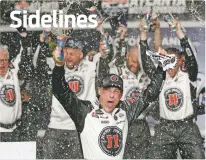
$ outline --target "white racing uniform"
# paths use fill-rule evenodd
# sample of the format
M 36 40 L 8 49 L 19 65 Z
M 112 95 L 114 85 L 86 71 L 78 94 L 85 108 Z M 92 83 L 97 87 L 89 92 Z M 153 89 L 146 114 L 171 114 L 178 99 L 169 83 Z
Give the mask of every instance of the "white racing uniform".
M 147 86 L 150 82 L 150 80 L 146 74 L 141 70 L 139 71 L 137 75 L 136 75 L 132 72 L 126 67 L 126 63 L 125 61 L 124 66 L 120 67 L 115 66 L 110 64 L 110 73 L 113 73 L 118 75 L 122 78 L 124 83 L 123 88 L 123 94 L 121 100 L 124 101 L 125 101 L 130 105 L 134 102 L 140 93 L 145 90 Z M 138 118 L 138 119 L 142 119 L 146 117 L 142 114 Z
M 79 99 L 84 100 L 88 100 L 94 103 L 95 105 L 96 99 L 95 82 L 96 64 L 87 60 L 82 60 L 80 63 L 78 68 L 70 70 L 65 65 L 65 70 L 66 70 L 65 74 L 65 78 L 67 82 L 73 91 Z M 73 122 L 62 106 L 57 99 L 53 95 L 52 100 L 52 108 L 50 122 L 48 126 L 50 128 L 60 129 L 65 130 L 76 130 L 75 126 Z
M 191 93 L 190 86 L 190 81 L 188 75 L 188 73 L 184 72 L 183 72 L 179 69 L 178 73 L 176 74 L 174 78 L 171 78 L 167 73 L 166 75 L 166 79 L 163 87 L 159 97 L 160 109 L 160 114 L 161 118 L 169 120 L 181 120 L 189 116 L 193 115 L 194 111 L 193 109 Z
M 0 132 L 12 132 L 16 127 L 15 122 L 19 119 L 20 119 L 22 112 L 21 100 L 21 96 L 19 82 L 17 74 L 18 70 L 14 68 L 15 69 L 9 69 L 7 72 L 7 73 L 3 79 L 1 76 L 0 81 Z M 4 126 L 5 124 L 5 128 Z
M 203 141 L 199 130 L 195 122 L 197 107 L 196 88 L 193 83 L 197 80 L 198 66 L 196 58 L 196 51 L 191 43 L 186 36 L 180 40 L 181 46 L 183 50 L 183 54 L 185 57 L 185 66 L 186 70 L 183 72 L 180 68 L 174 77 L 172 77 L 167 73 L 163 87 L 159 96 L 160 120 L 160 124 L 156 125 L 154 137 L 152 139 L 152 143 L 150 153 L 150 157 L 157 159 L 166 159 L 164 158 L 174 159 L 177 157 L 176 152 L 178 149 L 182 159 L 203 159 L 205 158 L 203 145 Z
M 64 77 L 64 67 L 59 67 L 55 66 L 52 76 L 52 89 L 54 94 L 61 103 L 64 108 L 74 121 L 78 131 L 81 137 L 84 158 L 89 159 L 123 159 L 123 156 L 128 129 L 129 124 L 133 122 L 141 113 L 148 105 L 150 102 L 157 98 L 162 81 L 163 76 L 161 71 L 157 71 L 153 76 L 152 80 L 145 91 L 141 93 L 138 99 L 133 103 L 131 107 L 128 107 L 127 103 L 121 102 L 114 110 L 111 114 L 106 113 L 100 106 L 99 109 L 94 109 L 93 104 L 88 101 L 83 101 L 77 98 L 70 88 L 66 83 L 66 79 Z M 115 81 L 117 80 L 107 76 L 107 77 Z
M 50 118 L 50 122 L 44 138 L 45 142 L 44 158 L 48 159 L 49 158 L 61 159 L 82 158 L 82 153 L 80 147 L 79 139 L 77 135 L 76 127 L 73 121 L 67 113 L 63 107 L 53 94 L 52 100 L 51 113 Z M 71 70 L 66 67 L 64 67 L 66 71 L 64 76 L 67 83 L 73 91 L 77 97 L 83 100 L 87 100 L 91 101 L 96 106 L 96 94 L 95 85 L 96 67 L 96 63 L 91 62 L 84 58 L 80 63 L 78 67 Z M 58 153 L 54 151 L 58 149 Z

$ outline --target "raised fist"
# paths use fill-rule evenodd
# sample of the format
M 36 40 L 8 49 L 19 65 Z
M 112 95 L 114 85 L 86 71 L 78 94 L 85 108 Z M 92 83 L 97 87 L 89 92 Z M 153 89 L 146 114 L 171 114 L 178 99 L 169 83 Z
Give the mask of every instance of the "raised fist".
M 57 66 L 63 66 L 64 64 L 65 63 L 63 50 L 58 47 L 56 47 L 56 49 L 52 52 L 53 58 Z

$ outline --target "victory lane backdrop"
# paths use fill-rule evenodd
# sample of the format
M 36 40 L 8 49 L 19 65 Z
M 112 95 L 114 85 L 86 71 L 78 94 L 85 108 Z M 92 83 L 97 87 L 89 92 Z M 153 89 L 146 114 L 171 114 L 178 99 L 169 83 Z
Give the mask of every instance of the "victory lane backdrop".
M 115 16 L 118 12 L 127 12 L 128 34 L 127 39 L 128 45 L 132 46 L 136 46 L 139 42 L 138 35 L 138 23 L 141 17 L 141 14 L 147 12 L 157 12 L 160 14 L 161 28 L 162 37 L 163 39 L 162 44 L 165 48 L 169 47 L 173 47 L 180 48 L 179 44 L 179 40 L 173 32 L 169 28 L 167 23 L 162 20 L 162 15 L 169 12 L 179 19 L 184 27 L 187 35 L 193 43 L 197 52 L 197 56 L 199 68 L 199 72 L 197 84 L 198 89 L 198 95 L 205 86 L 205 25 L 204 27 L 205 19 L 205 1 L 189 0 L 163 0 L 161 1 L 149 0 L 93 0 L 93 1 L 105 17 L 111 16 Z M 87 5 L 86 1 L 74 0 L 62 0 L 60 1 L 28 1 L 29 7 L 29 14 L 34 13 L 37 9 L 41 8 L 41 15 L 48 13 L 52 10 L 57 10 L 65 8 L 76 14 L 83 13 L 88 14 L 84 7 Z M 16 29 L 13 29 L 8 26 L 13 22 L 10 19 L 10 15 L 11 11 L 15 9 L 15 1 L 4 0 L 0 2 L 1 14 L 0 23 L 1 39 L 1 43 L 5 41 L 5 39 L 9 39 L 13 32 L 16 32 L 16 35 L 18 34 Z M 39 132 L 37 140 L 37 158 L 42 158 L 42 144 L 41 146 L 42 137 L 47 126 L 46 123 L 42 123 L 45 119 L 42 117 L 48 116 L 48 110 L 43 110 L 40 112 L 38 112 L 36 122 L 32 121 L 33 125 L 37 125 Z M 83 36 L 80 38 L 83 40 L 88 40 L 88 37 L 93 37 L 86 45 L 86 50 L 94 49 L 94 50 L 98 51 L 98 44 L 95 37 L 95 32 L 84 30 L 77 34 L 79 37 L 83 31 L 84 32 Z M 203 128 L 200 128 L 202 136 L 205 137 L 205 129 L 203 124 L 205 119 L 204 113 L 199 119 L 198 124 Z M 153 33 L 150 33 L 148 37 L 148 41 L 151 49 L 153 47 Z M 42 31 L 42 28 L 32 29 L 33 34 L 39 35 Z M 35 58 L 34 53 L 38 54 L 37 46 L 34 46 L 32 54 L 33 59 L 35 62 Z M 118 38 L 114 38 L 114 46 L 117 47 L 118 45 Z M 112 36 L 112 31 L 109 25 L 107 29 Z M 18 37 L 17 35 L 15 40 L 19 43 Z M 16 57 L 16 55 L 11 55 L 12 59 Z M 31 123 L 31 118 L 26 119 Z M 14 47 L 13 45 L 8 47 Z M 201 96 L 201 102 L 203 99 Z M 31 112 L 28 109 L 27 112 Z

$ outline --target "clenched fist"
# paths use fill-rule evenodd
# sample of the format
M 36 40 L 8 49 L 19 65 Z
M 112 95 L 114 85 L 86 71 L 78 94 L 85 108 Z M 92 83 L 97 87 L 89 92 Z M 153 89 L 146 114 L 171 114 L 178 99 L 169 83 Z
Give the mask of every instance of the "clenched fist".
M 53 58 L 57 66 L 63 66 L 64 64 L 65 63 L 63 50 L 58 47 L 55 47 L 57 48 L 53 51 L 52 56 L 53 54 Z

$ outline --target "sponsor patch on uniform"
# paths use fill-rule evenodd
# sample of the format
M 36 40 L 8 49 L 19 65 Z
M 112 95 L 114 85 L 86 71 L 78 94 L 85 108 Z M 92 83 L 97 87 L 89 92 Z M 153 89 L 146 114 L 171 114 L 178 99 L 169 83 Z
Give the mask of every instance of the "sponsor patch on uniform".
M 66 80 L 70 88 L 76 95 L 77 96 L 79 96 L 83 93 L 84 89 L 84 81 L 82 77 L 75 75 L 74 76 L 68 77 Z
M 97 111 L 96 109 L 96 114 L 101 115 L 105 114 L 100 110 L 102 109 L 98 109 Z
M 92 117 L 99 118 L 99 117 L 96 112 L 92 112 Z
M 0 98 L 2 102 L 6 105 L 10 107 L 13 107 L 15 105 L 16 101 L 16 95 L 14 87 L 14 85 L 3 85 L 0 91 Z
M 101 122 L 101 123 L 106 124 L 110 123 L 109 122 L 108 120 L 104 120 L 102 121 Z
M 190 48 L 186 48 L 186 52 L 188 56 L 192 56 L 192 54 L 190 50 Z
M 126 100 L 129 104 L 133 104 L 136 100 L 139 95 L 140 95 L 141 91 L 138 87 L 133 87 L 131 88 L 127 91 L 125 96 Z
M 118 119 L 118 118 L 115 114 L 114 116 L 114 120 L 117 121 Z
M 183 94 L 183 93 L 180 89 L 176 88 L 171 88 L 167 90 L 164 93 L 166 107 L 171 111 L 177 111 L 182 107 L 184 99 Z
M 89 54 L 88 59 L 90 62 L 93 62 L 93 57 L 94 56 L 90 55 Z
M 120 121 L 115 124 L 125 123 L 124 122 L 126 121 L 124 120 L 122 121 Z
M 108 119 L 108 116 L 100 116 L 100 118 L 104 119 Z
M 119 116 L 120 118 L 126 116 L 122 113 L 119 113 Z
M 123 137 L 122 130 L 119 128 L 115 126 L 110 126 L 103 128 L 99 135 L 98 142 L 100 147 L 103 152 L 109 156 L 116 156 L 122 151 L 123 141 Z

